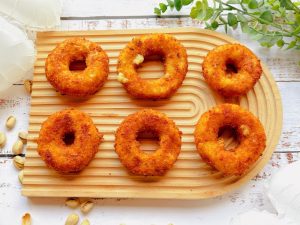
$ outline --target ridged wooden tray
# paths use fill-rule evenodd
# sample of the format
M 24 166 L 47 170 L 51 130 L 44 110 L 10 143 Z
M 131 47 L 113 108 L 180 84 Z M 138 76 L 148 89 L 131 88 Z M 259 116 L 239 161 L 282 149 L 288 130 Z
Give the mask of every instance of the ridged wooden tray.
M 267 68 L 263 66 L 264 74 L 254 88 L 247 95 L 235 101 L 258 116 L 265 128 L 267 136 L 267 147 L 262 156 L 246 175 L 241 177 L 225 176 L 211 168 L 203 162 L 196 151 L 193 134 L 195 125 L 202 113 L 217 104 L 224 102 L 224 99 L 213 92 L 204 81 L 201 72 L 201 66 L 203 59 L 207 52 L 216 46 L 236 41 L 223 34 L 194 28 L 175 29 L 96 31 L 53 32 L 37 33 L 37 57 L 34 72 L 34 80 L 31 105 L 29 133 L 30 139 L 27 146 L 26 160 L 22 193 L 26 196 L 58 196 L 65 197 L 69 196 L 133 198 L 160 198 L 193 199 L 208 198 L 220 195 L 233 190 L 244 184 L 257 174 L 269 160 L 280 137 L 282 122 L 282 109 L 280 97 L 276 84 Z M 174 96 L 167 100 L 155 101 L 133 100 L 125 91 L 122 86 L 117 80 L 116 64 L 120 50 L 135 36 L 148 33 L 158 33 L 156 32 L 170 33 L 176 36 L 186 48 L 188 53 L 189 70 L 182 86 Z M 127 115 L 145 107 L 155 109 L 165 113 L 173 119 L 183 133 L 181 153 L 173 168 L 163 177 L 155 178 L 148 178 L 129 175 L 120 162 L 114 150 L 114 133 L 120 123 Z M 104 140 L 95 158 L 85 170 L 77 175 L 62 176 L 47 168 L 37 153 L 37 146 L 36 142 L 42 122 L 51 114 L 68 107 L 74 107 L 89 114 L 98 128 L 104 135 Z M 48 54 L 57 44 L 70 37 L 82 36 L 101 45 L 110 58 L 110 71 L 109 78 L 104 87 L 95 95 L 88 99 L 82 100 L 74 99 L 58 94 L 46 80 L 44 69 L 45 60 Z M 145 62 L 140 70 L 141 76 L 145 78 L 156 78 L 162 74 L 163 68 L 159 62 Z

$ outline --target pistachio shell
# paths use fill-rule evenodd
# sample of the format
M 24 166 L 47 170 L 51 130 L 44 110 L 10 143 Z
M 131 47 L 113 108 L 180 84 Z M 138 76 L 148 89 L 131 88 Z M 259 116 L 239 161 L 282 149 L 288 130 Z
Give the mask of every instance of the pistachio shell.
M 26 144 L 27 143 L 28 133 L 23 131 L 21 132 L 19 132 L 18 136 L 23 143 Z
M 77 224 L 79 220 L 79 216 L 78 215 L 73 213 L 74 214 L 70 214 L 67 218 L 66 223 L 65 221 L 65 225 L 75 225 Z
M 68 198 L 67 200 L 66 198 L 65 205 L 71 208 L 77 208 L 80 204 L 80 200 L 77 198 Z
M 25 158 L 20 156 L 15 156 L 13 159 L 14 166 L 18 169 L 21 170 L 24 168 Z
M 87 213 L 90 212 L 94 205 L 94 203 L 90 200 L 88 200 L 84 202 L 80 205 L 80 208 L 83 213 Z
M 23 183 L 24 171 L 22 170 L 21 170 L 18 175 L 19 180 L 22 185 Z
M 0 148 L 4 147 L 6 143 L 6 137 L 4 133 L 2 132 L 0 132 Z
M 17 140 L 13 146 L 12 148 L 12 152 L 17 155 L 22 153 L 23 151 L 23 146 L 24 146 L 22 141 L 21 140 Z
M 14 116 L 10 116 L 7 118 L 6 125 L 7 129 L 9 129 L 9 130 L 13 128 L 15 126 L 16 122 L 16 118 Z
M 24 82 L 24 86 L 27 92 L 30 94 L 32 93 L 32 81 L 30 80 L 25 80 Z
M 29 213 L 25 213 L 22 218 L 22 225 L 31 225 L 31 215 Z
M 80 225 L 90 225 L 90 223 L 88 219 L 84 219 L 81 223 Z

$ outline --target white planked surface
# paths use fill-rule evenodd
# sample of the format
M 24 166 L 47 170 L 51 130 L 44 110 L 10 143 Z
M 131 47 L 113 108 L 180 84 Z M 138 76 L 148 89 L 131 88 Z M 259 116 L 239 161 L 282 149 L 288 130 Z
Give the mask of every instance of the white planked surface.
M 84 0 L 86 1 L 78 0 L 63 0 L 64 5 L 62 15 L 64 17 L 74 17 L 74 15 L 80 17 L 89 17 L 93 16 L 102 17 L 114 17 L 118 18 L 123 17 L 144 17 L 145 15 L 150 16 L 154 16 L 153 11 L 154 7 L 157 7 L 160 2 L 166 2 L 166 0 L 113 0 L 115 1 L 107 0 Z M 190 10 L 190 6 L 181 9 L 183 10 L 179 13 L 182 15 L 188 15 Z M 169 15 L 178 15 L 178 12 L 174 9 L 174 11 L 167 14 Z
M 281 91 L 284 113 L 284 122 L 282 138 L 270 163 L 257 177 L 247 185 L 235 192 L 216 199 L 200 201 L 171 201 L 149 200 L 97 200 L 96 206 L 88 216 L 92 224 L 118 225 L 123 224 L 129 225 L 142 224 L 167 225 L 171 223 L 175 225 L 187 224 L 188 220 L 189 224 L 216 225 L 227 225 L 231 217 L 239 213 L 253 208 L 273 210 L 269 202 L 263 194 L 264 190 L 263 186 L 267 179 L 285 164 L 300 159 L 300 125 L 299 121 L 300 97 L 300 67 L 298 63 L 300 56 L 300 51 L 283 51 L 275 49 L 269 50 L 262 48 L 239 32 L 236 31 L 230 35 L 250 47 L 268 66 L 273 74 Z M 0 93 L 0 130 L 5 130 L 4 125 L 6 118 L 10 115 L 16 115 L 18 121 L 15 129 L 7 133 L 8 143 L 5 148 L 0 150 L 0 225 L 8 224 L 10 225 L 19 224 L 23 213 L 29 211 L 33 217 L 33 224 L 43 225 L 58 224 L 63 224 L 66 217 L 72 210 L 63 206 L 64 199 L 27 199 L 20 196 L 20 186 L 17 179 L 17 172 L 14 168 L 9 154 L 11 146 L 16 137 L 19 130 L 26 130 L 28 125 L 29 97 L 25 92 L 22 85 L 15 85 L 5 93 Z M 63 19 L 60 30 L 111 29 L 147 28 L 162 27 L 193 26 L 202 27 L 203 25 L 188 18 L 165 18 L 159 19 L 148 17 L 153 15 L 153 7 L 160 1 L 156 0 L 100 0 L 64 0 Z M 188 14 L 189 9 L 180 14 Z M 172 11 L 171 15 L 178 14 Z M 80 214 L 81 218 L 85 217 Z

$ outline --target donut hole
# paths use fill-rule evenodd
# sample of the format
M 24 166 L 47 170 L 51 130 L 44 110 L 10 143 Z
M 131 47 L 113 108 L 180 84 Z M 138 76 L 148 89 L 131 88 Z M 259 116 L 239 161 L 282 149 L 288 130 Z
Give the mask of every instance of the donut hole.
M 221 127 L 218 132 L 218 137 L 219 141 L 220 139 L 224 140 L 224 144 L 225 150 L 231 151 L 238 146 L 240 142 L 239 143 L 239 138 L 238 134 L 237 129 L 231 126 L 226 125 L 222 127 Z
M 62 137 L 64 144 L 68 146 L 73 144 L 75 140 L 75 132 L 72 131 L 64 133 L 63 138 Z
M 146 153 L 151 154 L 155 152 L 159 147 L 159 137 L 157 133 L 158 132 L 153 131 L 149 131 L 143 130 L 145 131 L 140 131 L 137 136 L 137 139 L 136 139 L 139 143 L 140 144 L 139 146 L 140 150 Z
M 81 59 L 83 60 L 72 60 L 69 65 L 69 70 L 72 71 L 81 71 L 85 70 L 87 66 L 86 63 L 85 59 Z
M 137 72 L 142 79 L 151 80 L 158 79 L 164 76 L 165 72 L 164 65 L 164 61 L 165 61 L 162 55 L 154 54 L 155 55 L 144 56 L 144 62 L 136 66 L 137 68 L 136 67 Z
M 238 69 L 236 65 L 232 60 L 228 60 L 226 63 L 226 74 L 230 76 L 231 76 L 238 73 Z

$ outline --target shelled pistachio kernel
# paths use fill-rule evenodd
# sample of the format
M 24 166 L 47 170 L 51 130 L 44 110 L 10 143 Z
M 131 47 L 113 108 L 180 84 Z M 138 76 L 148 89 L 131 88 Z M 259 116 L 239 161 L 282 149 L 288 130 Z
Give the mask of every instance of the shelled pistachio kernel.
M 31 225 L 31 215 L 29 213 L 25 213 L 22 218 L 22 225 Z
M 136 58 L 133 60 L 133 63 L 137 65 L 138 65 L 144 62 L 144 56 L 140 54 L 137 54 Z
M 120 72 L 118 75 L 117 79 L 120 83 L 124 83 L 124 84 L 128 82 L 129 80 L 127 77 L 126 78 L 124 74 Z
M 26 144 L 27 143 L 28 133 L 26 132 L 21 131 L 23 132 L 19 132 L 18 136 L 23 143 Z
M 24 168 L 25 158 L 21 156 L 15 156 L 13 159 L 14 166 L 18 169 L 21 170 Z
M 79 220 L 79 216 L 78 215 L 73 213 L 74 214 L 70 214 L 67 218 L 66 223 L 65 221 L 65 225 L 75 225 L 77 224 Z
M 32 91 L 32 81 L 30 80 L 25 80 L 24 82 L 24 86 L 26 90 L 30 95 Z
M 84 219 L 81 223 L 80 225 L 90 225 L 90 223 L 88 219 Z
M 93 201 L 89 200 L 85 201 L 80 205 L 80 208 L 83 213 L 87 213 L 90 212 L 94 205 Z
M 2 132 L 0 132 L 0 148 L 4 147 L 6 143 L 6 135 Z
M 77 198 L 68 198 L 67 200 L 66 198 L 65 205 L 71 208 L 77 208 L 80 204 L 80 200 Z
M 9 129 L 9 130 L 13 128 L 15 126 L 16 122 L 16 118 L 14 116 L 10 116 L 7 118 L 6 125 L 7 129 Z
M 19 180 L 22 185 L 23 183 L 24 171 L 22 170 L 21 170 L 18 175 Z
M 22 141 L 21 140 L 17 140 L 13 146 L 12 148 L 12 152 L 17 155 L 22 153 L 23 151 L 23 147 L 24 145 Z

